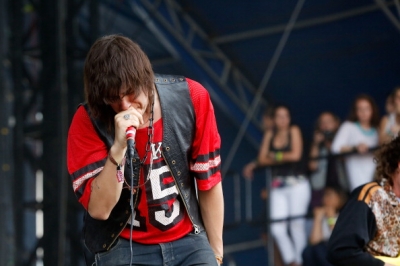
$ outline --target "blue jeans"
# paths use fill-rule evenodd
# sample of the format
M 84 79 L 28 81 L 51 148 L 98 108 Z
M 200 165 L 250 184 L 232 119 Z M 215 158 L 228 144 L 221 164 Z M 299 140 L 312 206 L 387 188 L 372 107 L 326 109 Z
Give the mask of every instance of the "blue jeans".
M 180 265 L 184 266 L 195 265 L 212 265 L 218 266 L 213 252 L 209 244 L 205 230 L 198 235 L 191 233 L 180 239 L 172 242 L 150 245 L 141 244 L 134 242 L 132 243 L 133 259 L 132 265 L 161 266 L 167 266 Z M 130 265 L 131 253 L 129 240 L 119 238 L 117 243 L 109 250 L 105 252 L 97 253 L 95 256 L 97 266 L 125 266 Z

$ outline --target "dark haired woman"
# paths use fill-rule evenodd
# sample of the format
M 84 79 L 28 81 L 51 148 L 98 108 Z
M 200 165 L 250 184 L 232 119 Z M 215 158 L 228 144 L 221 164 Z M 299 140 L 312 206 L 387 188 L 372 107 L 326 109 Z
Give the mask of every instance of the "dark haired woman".
M 393 91 L 389 96 L 386 103 L 386 107 L 388 114 L 384 116 L 381 120 L 380 124 L 379 137 L 379 141 L 381 144 L 389 141 L 397 135 L 400 130 L 400 87 L 396 87 Z M 389 106 L 392 105 L 392 108 Z
M 327 158 L 321 158 L 317 160 L 313 159 L 321 156 L 325 157 L 330 154 L 332 142 L 340 124 L 339 118 L 331 112 L 327 111 L 321 113 L 318 117 L 312 143 L 310 150 L 310 157 L 311 159 L 308 164 L 308 168 L 310 171 L 310 182 L 312 190 L 312 198 L 311 207 L 321 206 L 324 188 L 327 184 L 332 185 L 331 179 L 334 179 L 334 182 L 339 184 L 336 163 L 331 157 Z
M 274 120 L 275 128 L 265 132 L 258 158 L 258 162 L 260 166 L 272 166 L 272 188 L 270 200 L 271 208 L 271 219 L 280 221 L 272 223 L 271 227 L 272 233 L 281 252 L 284 263 L 288 265 L 300 265 L 302 262 L 301 254 L 306 245 L 307 241 L 305 230 L 305 218 L 301 217 L 306 214 L 311 195 L 309 182 L 305 177 L 300 161 L 303 147 L 302 136 L 299 127 L 291 124 L 291 118 L 289 109 L 285 106 L 281 105 L 275 108 L 274 115 Z
M 352 193 L 348 202 L 340 213 L 328 244 L 328 258 L 331 263 L 335 265 L 364 265 L 362 266 L 400 265 L 400 259 L 398 258 L 400 250 L 400 224 L 399 220 L 400 214 L 400 138 L 398 135 L 395 139 L 381 147 L 377 153 L 375 158 L 376 164 L 376 181 L 368 183 L 355 189 Z
M 378 134 L 377 130 L 379 119 L 378 109 L 373 99 L 369 95 L 358 95 L 353 103 L 352 109 L 348 120 L 342 124 L 337 133 L 332 144 L 332 152 L 335 153 L 357 152 L 358 154 L 349 155 L 345 157 L 345 163 L 349 186 L 350 191 L 363 184 L 372 181 L 375 169 L 373 162 L 373 155 L 367 152 L 369 149 L 378 146 Z

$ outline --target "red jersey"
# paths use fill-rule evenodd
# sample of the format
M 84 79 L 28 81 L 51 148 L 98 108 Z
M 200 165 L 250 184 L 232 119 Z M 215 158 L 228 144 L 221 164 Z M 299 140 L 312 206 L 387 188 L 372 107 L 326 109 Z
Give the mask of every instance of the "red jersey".
M 132 237 L 134 241 L 146 244 L 153 244 L 173 241 L 182 237 L 194 229 L 192 225 L 184 206 L 169 168 L 162 156 L 161 148 L 163 132 L 162 118 L 154 123 L 154 133 L 151 150 L 141 170 L 140 177 L 139 201 L 135 210 L 135 217 L 133 217 L 133 232 Z M 221 181 L 220 168 L 220 139 L 217 128 L 213 108 L 208 93 L 203 86 L 193 80 L 187 79 L 189 89 L 195 112 L 196 124 L 195 136 L 192 145 L 192 159 L 190 163 L 190 169 L 196 179 L 198 190 L 208 190 Z M 91 193 L 90 185 L 93 180 L 102 170 L 108 155 L 108 150 L 105 144 L 97 134 L 84 107 L 80 107 L 76 112 L 69 131 L 68 140 L 68 171 L 72 178 L 74 191 L 82 205 L 87 209 Z M 136 138 L 136 149 L 140 158 L 144 157 L 146 144 L 148 140 L 147 128 L 137 129 Z M 129 239 L 130 235 L 130 223 L 127 227 L 120 236 Z M 146 182 L 151 155 L 153 159 L 153 165 L 147 182 Z

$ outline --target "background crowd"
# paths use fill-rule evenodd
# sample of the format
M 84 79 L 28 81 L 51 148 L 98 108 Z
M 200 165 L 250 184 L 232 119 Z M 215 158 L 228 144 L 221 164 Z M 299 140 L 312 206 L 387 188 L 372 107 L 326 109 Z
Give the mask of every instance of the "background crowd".
M 327 243 L 341 208 L 345 204 L 347 196 L 350 192 L 361 185 L 374 180 L 375 169 L 374 152 L 380 145 L 391 140 L 400 131 L 400 87 L 396 87 L 388 97 L 385 106 L 385 114 L 381 117 L 374 99 L 367 94 L 360 94 L 354 100 L 349 110 L 349 114 L 346 120 L 342 121 L 333 113 L 329 111 L 325 111 L 320 114 L 315 124 L 315 128 L 310 145 L 305 145 L 301 129 L 291 121 L 290 107 L 283 105 L 277 105 L 265 111 L 263 119 L 264 135 L 257 158 L 243 167 L 243 176 L 252 180 L 254 171 L 257 167 L 270 166 L 272 178 L 270 195 L 267 195 L 270 205 L 271 230 L 279 255 L 274 265 L 288 265 L 292 266 L 305 265 L 331 265 L 325 260 Z

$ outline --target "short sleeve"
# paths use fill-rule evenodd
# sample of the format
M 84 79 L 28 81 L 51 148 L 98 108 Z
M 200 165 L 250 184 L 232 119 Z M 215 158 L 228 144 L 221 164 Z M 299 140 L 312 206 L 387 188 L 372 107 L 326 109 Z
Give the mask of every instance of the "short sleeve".
M 90 196 L 90 184 L 94 178 L 102 171 L 107 157 L 107 147 L 97 134 L 88 114 L 83 106 L 80 106 L 74 116 L 68 132 L 67 149 L 67 162 L 68 172 L 71 178 L 74 192 L 78 198 L 79 202 L 87 209 Z
M 220 174 L 221 162 L 220 152 L 221 140 L 218 131 L 213 106 L 208 91 L 199 83 L 189 79 L 187 79 L 189 89 L 195 112 L 196 124 L 195 135 L 192 146 L 192 160 L 190 168 L 196 179 L 199 190 L 207 190 L 211 188 L 221 181 L 221 172 Z

